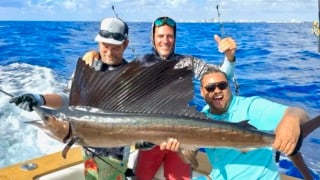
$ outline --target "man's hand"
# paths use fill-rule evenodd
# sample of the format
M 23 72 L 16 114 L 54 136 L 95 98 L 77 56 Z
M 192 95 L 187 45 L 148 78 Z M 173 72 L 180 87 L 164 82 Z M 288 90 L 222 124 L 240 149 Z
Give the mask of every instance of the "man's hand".
M 237 48 L 236 42 L 230 37 L 225 38 L 221 39 L 218 35 L 214 35 L 214 38 L 217 43 L 219 52 L 224 53 L 227 58 L 230 62 L 234 62 L 235 60 L 235 52 Z
M 38 94 L 26 94 L 16 97 L 14 97 L 8 102 L 13 103 L 20 108 L 24 110 L 29 111 L 29 112 L 34 110 L 33 107 L 36 106 L 40 106 L 45 105 L 45 100 L 43 96 Z
M 85 54 L 82 58 L 84 62 L 85 60 L 85 63 L 91 67 L 92 66 L 95 59 L 100 59 L 100 56 L 98 52 L 96 51 L 90 51 L 86 53 Z
M 168 141 L 164 142 L 160 144 L 160 150 L 170 150 L 175 152 L 179 151 L 180 146 L 180 142 L 177 141 L 177 139 L 171 138 L 169 138 Z
M 304 111 L 302 109 L 289 107 L 286 111 L 281 121 L 277 127 L 275 131 L 275 140 L 273 144 L 273 148 L 278 150 L 287 155 L 291 155 L 294 151 L 297 145 L 300 135 L 301 130 L 300 129 L 300 124 L 306 121 L 307 121 L 308 117 Z
M 151 149 L 156 145 L 150 142 L 142 141 L 138 141 L 137 143 L 136 141 L 135 148 L 137 149 L 141 149 L 146 150 Z

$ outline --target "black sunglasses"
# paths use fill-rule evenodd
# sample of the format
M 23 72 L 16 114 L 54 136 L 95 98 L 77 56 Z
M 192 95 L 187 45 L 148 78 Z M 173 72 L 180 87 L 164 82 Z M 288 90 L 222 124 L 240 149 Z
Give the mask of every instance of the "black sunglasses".
M 99 32 L 100 36 L 104 37 L 105 38 L 110 38 L 110 37 L 114 39 L 114 40 L 121 41 L 125 39 L 126 37 L 126 36 L 120 33 L 113 33 L 106 30 L 100 30 Z
M 211 83 L 206 86 L 203 87 L 209 92 L 211 92 L 216 91 L 214 90 L 218 87 L 220 90 L 224 90 L 228 87 L 228 83 L 225 81 L 220 81 L 222 82 L 212 83 Z

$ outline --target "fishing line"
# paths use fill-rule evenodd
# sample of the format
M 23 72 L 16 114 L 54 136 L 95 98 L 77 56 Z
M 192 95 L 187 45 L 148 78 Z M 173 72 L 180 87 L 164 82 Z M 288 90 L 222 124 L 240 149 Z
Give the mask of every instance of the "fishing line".
M 220 30 L 221 38 L 225 37 L 225 32 L 223 23 L 221 19 L 221 14 L 219 10 L 219 2 L 218 0 L 216 7 L 218 17 L 218 21 L 220 25 Z M 237 81 L 237 79 L 235 73 L 235 71 L 232 79 L 235 89 L 235 94 L 238 95 L 239 95 L 239 89 L 240 87 Z

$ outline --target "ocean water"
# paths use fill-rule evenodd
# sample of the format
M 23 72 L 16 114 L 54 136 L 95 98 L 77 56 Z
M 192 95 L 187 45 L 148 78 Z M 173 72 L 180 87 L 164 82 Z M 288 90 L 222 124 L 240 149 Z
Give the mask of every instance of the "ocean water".
M 233 37 L 237 42 L 236 78 L 240 88 L 240 95 L 245 96 L 259 95 L 272 100 L 292 106 L 303 107 L 312 118 L 320 114 L 319 106 L 320 102 L 320 57 L 317 39 L 311 32 L 312 23 L 223 23 L 224 35 Z M 74 69 L 77 59 L 87 51 L 97 49 L 97 43 L 93 41 L 99 27 L 99 22 L 49 22 L 1 21 L 0 26 L 0 88 L 14 95 L 19 95 L 25 93 L 51 93 L 63 91 Z M 65 146 L 51 138 L 38 129 L 23 122 L 40 118 L 33 112 L 25 112 L 8 103 L 10 97 L 0 92 L 0 168 L 22 161 L 60 150 Z M 193 55 L 211 63 L 218 64 L 222 62 L 224 56 L 217 51 L 216 43 L 213 39 L 213 34 L 221 34 L 221 25 L 217 23 L 178 23 L 176 49 L 177 53 Z M 151 23 L 129 23 L 130 32 L 129 34 L 130 42 L 125 54 L 126 60 L 132 60 L 135 56 L 150 52 L 151 48 L 150 37 Z M 320 175 L 320 156 L 317 152 L 320 147 L 320 129 L 317 129 L 305 139 L 301 151 L 310 169 Z M 195 103 L 200 108 L 205 104 L 196 89 Z

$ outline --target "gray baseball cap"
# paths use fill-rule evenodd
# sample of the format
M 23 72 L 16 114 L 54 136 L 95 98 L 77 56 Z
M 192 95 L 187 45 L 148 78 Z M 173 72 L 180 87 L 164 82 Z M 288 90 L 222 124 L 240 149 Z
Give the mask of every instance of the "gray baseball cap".
M 100 26 L 100 30 L 95 39 L 96 42 L 103 42 L 111 44 L 118 45 L 122 44 L 128 37 L 128 26 L 125 22 L 118 18 L 107 18 L 103 19 Z

